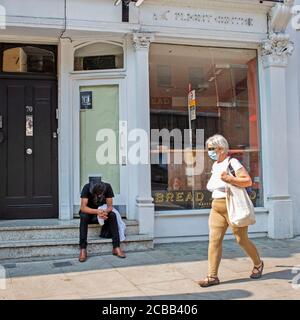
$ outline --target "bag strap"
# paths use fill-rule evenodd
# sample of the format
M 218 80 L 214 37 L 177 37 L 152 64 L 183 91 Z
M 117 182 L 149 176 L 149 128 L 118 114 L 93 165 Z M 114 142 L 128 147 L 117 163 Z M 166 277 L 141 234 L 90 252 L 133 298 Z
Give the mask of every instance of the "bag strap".
M 228 168 L 231 174 L 235 177 L 236 177 L 235 171 L 234 170 L 230 162 L 233 157 L 231 155 L 228 162 Z
M 234 157 L 230 156 L 228 164 L 228 168 L 231 174 L 232 174 L 235 178 L 236 176 L 235 172 L 230 162 L 232 158 Z M 245 188 L 248 194 L 251 194 L 252 192 L 252 187 L 249 187 Z

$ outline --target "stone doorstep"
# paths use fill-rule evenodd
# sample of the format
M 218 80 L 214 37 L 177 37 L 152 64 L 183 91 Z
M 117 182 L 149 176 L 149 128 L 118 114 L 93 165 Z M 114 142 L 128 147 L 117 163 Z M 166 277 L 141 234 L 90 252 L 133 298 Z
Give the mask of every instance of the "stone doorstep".
M 45 220 L 33 220 L 25 221 L 27 220 L 17 221 L 0 221 L 0 242 L 17 241 L 48 240 L 71 239 L 75 238 L 78 239 L 79 231 L 79 220 L 75 219 L 67 222 L 56 219 L 49 219 Z M 135 235 L 139 234 L 139 226 L 137 221 L 123 219 L 126 224 L 126 235 Z M 96 224 L 92 225 L 89 225 L 89 238 L 98 238 L 100 231 L 100 226 Z
M 55 229 L 74 228 L 78 228 L 80 223 L 80 219 L 75 219 L 68 221 L 61 220 L 57 219 L 29 219 L 27 220 L 0 220 L 0 231 L 4 231 L 9 230 L 9 231 L 16 230 L 14 231 L 23 230 L 46 229 Z M 139 224 L 136 220 L 131 220 L 123 219 L 127 226 L 134 226 Z M 95 224 L 89 226 L 99 226 Z
M 14 241 L 0 242 L 0 261 L 4 260 L 35 257 L 52 257 L 72 255 L 78 255 L 79 250 L 78 239 L 57 239 L 55 240 L 42 240 L 20 241 Z M 121 245 L 126 252 L 135 251 L 144 251 L 153 249 L 153 238 L 146 235 L 129 235 Z M 89 241 L 88 252 L 92 254 L 97 253 L 111 253 L 112 248 L 111 239 L 90 238 Z

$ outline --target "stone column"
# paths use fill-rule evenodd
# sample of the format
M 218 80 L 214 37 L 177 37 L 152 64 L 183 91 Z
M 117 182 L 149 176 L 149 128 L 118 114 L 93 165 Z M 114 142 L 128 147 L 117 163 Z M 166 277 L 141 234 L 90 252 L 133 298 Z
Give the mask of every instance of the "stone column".
M 272 33 L 262 46 L 262 55 L 265 77 L 265 87 L 267 99 L 266 104 L 262 104 L 262 113 L 263 119 L 262 123 L 263 131 L 265 135 L 262 153 L 265 155 L 264 158 L 265 163 L 264 167 L 265 175 L 264 187 L 267 201 L 266 206 L 269 210 L 269 237 L 275 239 L 293 238 L 293 222 L 292 201 L 289 194 L 288 181 L 288 170 L 289 162 L 293 160 L 288 157 L 288 145 L 287 116 L 288 108 L 286 100 L 286 84 L 285 75 L 288 62 L 288 56 L 293 52 L 293 45 L 289 40 L 289 36 L 284 33 Z
M 59 157 L 58 161 L 59 169 L 59 219 L 64 220 L 69 220 L 73 219 L 73 198 L 72 187 L 73 183 L 72 179 L 73 175 L 72 168 L 72 112 L 70 92 L 70 73 L 73 69 L 73 47 L 71 43 L 68 39 L 61 39 L 59 44 L 58 55 L 59 60 L 58 63 L 59 68 L 58 77 L 58 101 L 59 117 L 58 121 L 59 131 Z
M 153 40 L 153 35 L 150 33 L 133 33 L 133 45 L 135 50 L 136 74 L 136 111 L 137 127 L 146 131 L 148 138 L 148 145 L 146 150 L 148 162 L 147 164 L 138 164 L 138 194 L 136 198 L 136 207 L 140 230 L 140 233 L 152 236 L 154 235 L 154 208 L 153 199 L 151 193 L 151 177 L 150 154 L 150 120 L 149 87 L 149 48 L 151 40 Z

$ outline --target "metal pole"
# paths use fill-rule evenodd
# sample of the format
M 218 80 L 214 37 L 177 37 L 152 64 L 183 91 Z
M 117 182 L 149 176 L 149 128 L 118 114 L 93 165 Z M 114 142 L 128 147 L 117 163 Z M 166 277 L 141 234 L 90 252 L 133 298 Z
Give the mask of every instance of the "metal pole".
M 190 107 L 188 104 L 188 109 L 189 125 L 189 142 L 191 150 L 192 150 L 192 125 L 191 118 Z M 191 83 L 190 85 L 189 83 L 189 90 L 188 88 L 189 95 L 192 89 Z
M 190 148 L 189 153 L 190 151 L 191 156 L 193 156 L 193 152 L 192 133 L 192 124 L 190 107 L 189 102 L 190 99 L 188 98 L 188 107 L 189 125 L 189 142 Z M 191 174 L 192 182 L 192 204 L 193 208 L 191 209 L 195 209 L 195 183 L 194 178 L 195 180 L 194 171 L 194 163 L 192 166 L 189 164 Z M 192 85 L 190 84 L 189 83 L 188 96 L 189 97 L 190 93 L 192 90 Z

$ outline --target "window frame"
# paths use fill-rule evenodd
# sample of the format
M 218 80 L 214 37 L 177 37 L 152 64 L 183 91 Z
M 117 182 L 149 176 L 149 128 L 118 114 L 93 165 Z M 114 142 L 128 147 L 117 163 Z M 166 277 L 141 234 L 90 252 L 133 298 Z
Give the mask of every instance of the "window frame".
M 0 74 L 9 75 L 16 75 L 21 76 L 28 75 L 44 77 L 50 77 L 57 76 L 58 67 L 57 52 L 57 46 L 55 45 L 48 45 L 25 43 L 0 43 Z M 5 51 L 9 49 L 18 48 L 28 47 L 28 46 L 45 50 L 52 52 L 54 55 L 55 60 L 54 63 L 54 72 L 50 73 L 38 72 L 9 72 L 3 71 L 3 56 Z
M 260 159 L 259 164 L 261 189 L 260 187 L 261 194 L 260 192 L 261 203 L 255 207 L 255 212 L 266 212 L 265 205 L 267 200 L 266 195 L 266 187 L 264 167 L 263 135 L 262 121 L 263 117 L 261 113 L 262 111 L 263 98 L 261 84 L 261 80 L 262 76 L 261 72 L 262 62 L 260 52 L 260 47 L 255 45 L 242 43 L 237 44 L 231 43 L 227 41 L 221 44 L 221 46 L 219 42 L 211 41 L 204 41 L 200 40 L 196 41 L 178 41 L 178 43 L 175 43 L 169 39 L 162 38 L 158 37 L 155 41 L 151 42 L 151 44 L 164 45 L 169 45 L 190 47 L 223 49 L 238 50 L 252 50 L 256 52 L 257 83 L 256 81 L 257 92 L 258 110 L 257 109 L 258 121 L 257 125 L 258 133 L 258 139 L 260 147 Z M 185 215 L 185 210 L 189 216 L 189 214 L 194 215 L 202 214 L 205 215 L 211 209 L 207 208 L 194 208 L 190 209 L 182 209 L 178 210 L 174 209 L 165 210 L 155 209 L 155 214 L 163 217 L 168 216 L 179 215 L 177 216 Z M 151 178 L 151 193 L 153 193 L 152 184 L 152 175 Z M 150 49 L 149 51 L 149 61 L 150 59 Z M 149 111 L 151 114 L 151 105 Z M 152 83 L 149 81 L 149 85 Z M 149 92 L 151 89 L 149 86 Z
M 105 41 L 92 41 L 90 42 L 85 42 L 77 45 L 73 47 L 73 59 L 72 70 L 72 74 L 86 74 L 101 73 L 105 74 L 106 73 L 120 73 L 126 71 L 127 67 L 127 54 L 126 47 L 124 43 L 125 42 Z M 94 44 L 108 44 L 116 46 L 121 47 L 123 51 L 123 68 L 105 69 L 85 70 L 75 70 L 74 65 L 75 67 L 75 52 L 79 49 L 92 45 Z

